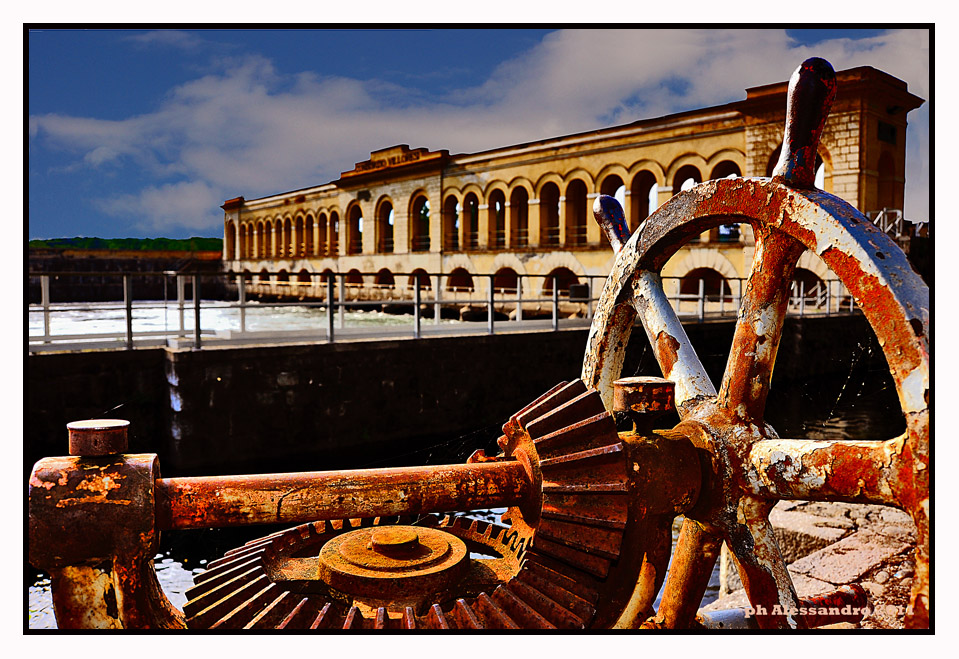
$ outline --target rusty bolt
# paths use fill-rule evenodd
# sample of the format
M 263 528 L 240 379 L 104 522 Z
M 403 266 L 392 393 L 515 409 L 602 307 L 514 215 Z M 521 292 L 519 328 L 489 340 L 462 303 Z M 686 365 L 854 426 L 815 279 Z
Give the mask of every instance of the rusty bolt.
M 660 377 L 644 376 L 635 376 L 614 380 L 613 411 L 627 416 L 634 422 L 636 432 L 646 433 L 652 430 L 652 423 L 666 413 L 675 410 L 675 383 Z
M 113 454 L 124 453 L 128 450 L 128 433 L 129 421 L 117 419 L 90 419 L 92 420 L 75 421 L 67 424 L 69 443 L 69 454 L 73 456 L 93 457 Z

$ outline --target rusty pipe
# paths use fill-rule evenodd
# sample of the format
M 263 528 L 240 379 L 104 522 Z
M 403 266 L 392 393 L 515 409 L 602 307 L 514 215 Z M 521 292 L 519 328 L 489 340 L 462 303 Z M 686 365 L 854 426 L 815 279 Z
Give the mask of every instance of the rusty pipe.
M 497 461 L 473 464 L 257 475 L 167 478 L 155 480 L 157 526 L 160 530 L 203 528 L 274 523 L 300 523 L 322 519 L 355 518 L 470 510 L 518 505 L 526 500 L 533 491 L 532 479 L 522 464 L 516 461 Z

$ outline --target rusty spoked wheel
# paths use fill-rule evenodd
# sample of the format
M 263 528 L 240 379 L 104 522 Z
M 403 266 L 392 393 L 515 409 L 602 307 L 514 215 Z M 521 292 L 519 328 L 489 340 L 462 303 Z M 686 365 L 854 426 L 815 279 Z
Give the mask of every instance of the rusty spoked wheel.
M 409 629 L 522 629 L 585 628 L 610 617 L 610 603 L 629 596 L 636 578 L 610 579 L 611 574 L 622 574 L 621 552 L 635 544 L 635 532 L 624 542 L 628 515 L 627 480 L 624 450 L 611 415 L 605 410 L 599 394 L 578 381 L 560 383 L 511 417 L 499 442 L 504 454 L 491 459 L 477 451 L 470 462 L 522 464 L 532 494 L 501 517 L 509 526 L 456 515 L 435 515 L 316 521 L 249 542 L 210 564 L 195 580 L 184 609 L 186 626 L 195 629 L 276 628 Z M 634 547 L 625 554 L 644 556 Z M 460 487 L 475 487 L 464 480 Z
M 643 227 L 627 241 L 617 203 L 602 197 L 593 209 L 619 253 L 594 317 L 583 372 L 584 383 L 599 390 L 609 408 L 634 319 L 639 316 L 665 378 L 675 382 L 675 398 L 681 421 L 671 435 L 687 440 L 710 458 L 697 504 L 687 511 L 658 613 L 644 622 L 647 627 L 686 627 L 692 623 L 723 540 L 730 546 L 751 605 L 769 614 L 757 616 L 761 628 L 805 627 L 807 621 L 797 614 L 800 602 L 772 532 L 767 514 L 778 499 L 793 499 L 874 503 L 898 507 L 910 513 L 917 527 L 916 572 L 906 619 L 907 627 L 929 627 L 929 587 L 929 296 L 928 289 L 895 243 L 845 201 L 813 187 L 813 164 L 819 139 L 835 90 L 835 75 L 827 61 L 812 58 L 799 67 L 790 82 L 783 155 L 772 179 L 725 179 L 705 182 L 672 198 L 647 219 Z M 817 253 L 853 296 L 878 338 L 897 389 L 907 428 L 903 435 L 882 441 L 809 441 L 781 438 L 764 420 L 765 406 L 789 297 L 789 285 L 798 259 L 805 249 Z M 710 228 L 729 223 L 749 223 L 756 238 L 755 256 L 742 300 L 728 362 L 718 390 L 714 388 L 663 291 L 659 273 L 668 259 L 690 238 Z

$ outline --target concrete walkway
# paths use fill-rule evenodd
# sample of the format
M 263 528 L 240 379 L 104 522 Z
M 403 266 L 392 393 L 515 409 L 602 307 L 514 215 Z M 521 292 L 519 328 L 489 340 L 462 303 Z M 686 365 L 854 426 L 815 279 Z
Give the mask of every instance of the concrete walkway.
M 912 553 L 916 538 L 916 529 L 909 515 L 899 510 L 884 506 L 862 504 L 782 501 L 773 510 L 770 519 L 799 596 L 806 597 L 832 591 L 845 584 L 858 583 L 869 593 L 871 612 L 860 624 L 838 623 L 833 628 L 902 629 L 914 572 Z M 724 547 L 721 568 L 720 598 L 701 609 L 706 612 L 747 606 L 748 602 L 737 572 Z

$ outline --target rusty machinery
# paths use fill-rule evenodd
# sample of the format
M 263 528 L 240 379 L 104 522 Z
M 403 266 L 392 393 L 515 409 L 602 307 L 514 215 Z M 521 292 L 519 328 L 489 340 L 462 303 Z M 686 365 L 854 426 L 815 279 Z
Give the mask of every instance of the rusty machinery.
M 124 422 L 87 422 L 70 426 L 70 457 L 45 458 L 35 465 L 29 484 L 29 556 L 31 564 L 50 573 L 56 615 L 60 628 L 687 628 L 703 624 L 696 614 L 723 540 L 731 550 L 760 628 L 805 628 L 837 620 L 813 615 L 811 603 L 864 603 L 863 589 L 849 586 L 815 602 L 798 598 L 767 517 L 779 499 L 864 502 L 896 506 L 911 514 L 918 530 L 916 569 L 905 625 L 924 629 L 929 623 L 929 413 L 928 290 L 898 247 L 848 203 L 813 187 L 816 147 L 835 91 L 835 75 L 829 63 L 815 57 L 801 64 L 790 81 L 783 151 L 773 177 L 710 180 L 670 199 L 631 237 L 617 201 L 600 196 L 593 210 L 618 255 L 594 315 L 581 378 L 559 384 L 512 416 L 505 425 L 498 457 L 476 453 L 463 465 L 220 477 L 161 478 L 156 455 L 127 455 Z M 907 427 L 903 435 L 883 441 L 810 441 L 782 438 L 763 419 L 796 260 L 806 248 L 819 255 L 855 297 L 878 338 L 897 388 Z M 714 388 L 663 291 L 659 270 L 684 242 L 705 230 L 730 222 L 749 223 L 757 243 L 723 380 Z M 158 583 L 152 562 L 160 531 L 265 523 L 300 524 L 232 550 L 197 576 L 182 612 L 170 604 Z M 625 348 L 638 315 L 665 378 L 620 378 Z M 502 525 L 455 513 L 506 506 Z M 658 418 L 674 408 L 681 422 L 670 430 L 654 430 Z M 673 552 L 671 523 L 685 517 Z M 617 417 L 632 421 L 632 430 L 617 433 Z

